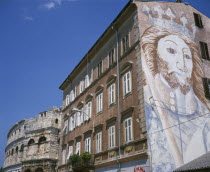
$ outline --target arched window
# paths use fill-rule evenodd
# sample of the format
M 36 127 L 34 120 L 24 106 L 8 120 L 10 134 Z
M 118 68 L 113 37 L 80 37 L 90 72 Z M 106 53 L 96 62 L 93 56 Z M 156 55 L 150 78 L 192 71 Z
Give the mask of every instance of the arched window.
M 15 150 L 16 150 L 16 153 L 18 153 L 18 149 L 19 151 L 18 145 Z
M 55 119 L 55 123 L 58 124 L 58 119 Z
M 46 138 L 47 137 L 43 136 L 39 138 L 39 143 L 43 143 L 46 142 Z
M 24 144 L 22 144 L 20 148 L 20 152 L 23 152 L 24 150 Z
M 25 170 L 25 172 L 32 172 L 30 171 L 32 170 L 29 169 Z
M 28 147 L 29 146 L 35 143 L 34 139 L 30 139 L 28 143 Z
M 34 171 L 37 172 L 43 172 L 43 169 L 42 168 L 38 168 Z

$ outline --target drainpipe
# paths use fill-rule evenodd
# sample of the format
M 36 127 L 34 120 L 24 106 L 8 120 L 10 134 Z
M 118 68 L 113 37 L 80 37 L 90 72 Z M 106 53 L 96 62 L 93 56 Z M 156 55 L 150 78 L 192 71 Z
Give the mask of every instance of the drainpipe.
M 118 89 L 117 94 L 117 98 L 118 102 L 117 100 L 118 114 L 118 151 L 117 162 L 119 166 L 118 168 L 118 172 L 122 171 L 121 170 L 121 168 L 119 160 L 121 157 L 121 146 L 120 148 L 121 144 L 121 113 L 120 108 L 121 110 L 120 105 L 120 79 L 119 64 L 119 60 L 118 45 L 118 31 L 114 26 L 113 24 L 112 28 L 115 32 L 116 36 L 116 56 L 117 60 L 116 58 L 117 64 L 117 91 Z

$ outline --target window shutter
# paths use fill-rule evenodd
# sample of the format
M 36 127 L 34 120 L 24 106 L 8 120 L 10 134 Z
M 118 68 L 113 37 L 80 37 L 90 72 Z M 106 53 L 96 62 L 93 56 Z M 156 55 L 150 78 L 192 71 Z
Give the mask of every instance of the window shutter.
M 210 95 L 209 84 L 210 81 L 206 78 L 203 78 L 204 91 L 206 98 L 210 99 Z

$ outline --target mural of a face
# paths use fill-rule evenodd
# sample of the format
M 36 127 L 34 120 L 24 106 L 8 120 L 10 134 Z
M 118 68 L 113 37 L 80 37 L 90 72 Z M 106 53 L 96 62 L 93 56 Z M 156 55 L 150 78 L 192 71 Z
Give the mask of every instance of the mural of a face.
M 182 89 L 185 94 L 189 91 L 189 89 L 185 90 L 184 88 L 185 88 L 189 87 L 191 83 L 190 80 L 193 68 L 192 55 L 191 51 L 188 45 L 180 38 L 176 35 L 170 35 L 160 39 L 158 43 L 157 50 L 158 55 L 161 60 L 159 62 L 159 69 L 163 77 L 167 80 L 168 84 L 172 87 L 176 87 L 180 86 L 181 90 L 182 92 Z M 162 63 L 166 64 L 167 65 L 163 65 Z M 170 79 L 173 78 L 173 80 Z
M 158 53 L 160 57 L 161 58 L 168 63 L 169 70 L 168 71 L 169 73 L 174 72 L 180 82 L 184 82 L 183 80 L 187 78 L 187 77 L 190 78 L 191 76 L 193 64 L 192 61 L 192 56 L 190 48 L 188 46 L 182 39 L 175 35 L 170 35 L 160 39 L 160 41 L 158 43 Z
M 143 56 L 143 71 L 145 75 L 145 98 L 152 97 L 148 102 L 146 98 L 146 108 L 147 127 L 148 133 L 152 133 L 162 129 L 165 131 L 153 135 L 149 138 L 149 142 L 151 142 L 151 151 L 156 152 L 152 154 L 153 167 L 153 171 L 161 171 L 168 172 L 181 165 L 199 156 L 194 149 L 199 144 L 203 149 L 199 151 L 199 155 L 202 155 L 210 149 L 208 146 L 209 142 L 203 142 L 204 138 L 208 138 L 206 133 L 202 139 L 196 136 L 202 136 L 203 131 L 207 131 L 210 132 L 210 130 L 206 129 L 207 124 L 204 126 L 205 118 L 200 118 L 200 121 L 193 121 L 177 126 L 180 121 L 190 121 L 193 116 L 208 112 L 202 85 L 202 65 L 200 60 L 197 46 L 194 41 L 182 34 L 168 30 L 164 28 L 154 26 L 147 29 L 144 33 L 141 39 L 141 49 Z M 163 167 L 165 162 L 172 157 L 172 160 L 166 163 L 170 165 L 170 169 L 166 169 Z M 159 158 L 160 154 L 164 154 L 166 157 Z M 196 126 L 203 126 L 200 128 Z M 174 109 L 171 108 L 173 105 Z M 171 128 L 170 130 L 166 128 Z

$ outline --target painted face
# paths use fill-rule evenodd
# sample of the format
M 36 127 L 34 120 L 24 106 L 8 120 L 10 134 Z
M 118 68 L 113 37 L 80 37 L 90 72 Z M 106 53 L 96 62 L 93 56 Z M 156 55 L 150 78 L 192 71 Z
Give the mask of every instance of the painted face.
M 169 73 L 173 73 L 176 77 L 179 83 L 184 85 L 186 83 L 186 79 L 191 77 L 193 65 L 192 58 L 192 54 L 190 49 L 186 43 L 179 37 L 175 35 L 170 35 L 160 39 L 158 43 L 157 51 L 160 58 L 167 63 L 168 67 L 167 72 Z

